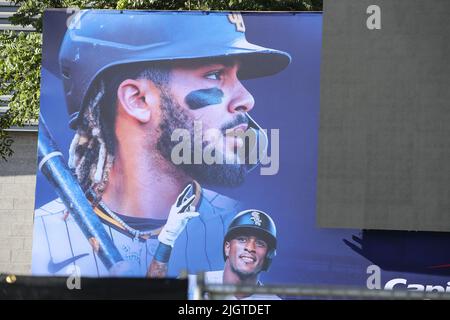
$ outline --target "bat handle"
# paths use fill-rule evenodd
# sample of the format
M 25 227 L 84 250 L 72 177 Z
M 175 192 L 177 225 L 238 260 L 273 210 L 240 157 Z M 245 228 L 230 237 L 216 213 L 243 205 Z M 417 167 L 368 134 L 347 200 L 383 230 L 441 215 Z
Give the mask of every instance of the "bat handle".
M 85 236 L 91 244 L 108 270 L 118 263 L 124 260 L 120 253 L 104 228 L 103 224 L 93 210 L 91 203 L 88 201 L 83 190 L 67 165 L 47 127 L 44 118 L 40 115 L 38 150 L 38 165 L 40 170 L 54 187 L 57 193 L 76 222 Z

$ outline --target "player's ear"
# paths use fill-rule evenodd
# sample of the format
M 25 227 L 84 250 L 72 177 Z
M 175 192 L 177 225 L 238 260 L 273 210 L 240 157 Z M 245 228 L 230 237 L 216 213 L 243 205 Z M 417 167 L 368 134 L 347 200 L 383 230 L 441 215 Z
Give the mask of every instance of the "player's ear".
M 120 106 L 126 113 L 137 120 L 142 123 L 146 123 L 150 121 L 153 109 L 158 102 L 159 104 L 159 94 L 155 86 L 150 80 L 144 79 L 139 79 L 135 80 L 131 79 L 126 79 L 118 86 L 117 95 Z
M 224 250 L 226 258 L 230 257 L 229 256 L 230 248 L 230 242 L 228 241 L 226 241 L 224 246 Z

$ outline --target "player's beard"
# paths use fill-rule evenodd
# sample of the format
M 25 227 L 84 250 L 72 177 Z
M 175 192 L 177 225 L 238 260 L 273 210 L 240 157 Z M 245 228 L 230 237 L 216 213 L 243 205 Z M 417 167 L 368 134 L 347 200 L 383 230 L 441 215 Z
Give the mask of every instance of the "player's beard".
M 176 102 L 167 91 L 167 89 L 162 89 L 160 99 L 161 99 L 162 119 L 160 125 L 160 131 L 161 135 L 157 144 L 157 148 L 161 155 L 168 161 L 172 163 L 171 156 L 172 149 L 180 142 L 171 140 L 172 132 L 177 129 L 184 129 L 188 130 L 191 136 L 191 141 L 194 141 L 194 118 Z M 187 164 L 183 163 L 175 165 L 201 184 L 230 187 L 235 187 L 240 185 L 244 182 L 247 171 L 246 164 L 207 164 L 203 162 L 200 164 Z M 237 119 L 231 123 L 224 125 L 221 129 L 222 133 L 238 124 L 247 120 Z M 203 142 L 202 147 L 203 151 L 207 145 L 208 147 L 209 142 Z M 191 159 L 194 159 L 194 148 L 191 148 Z

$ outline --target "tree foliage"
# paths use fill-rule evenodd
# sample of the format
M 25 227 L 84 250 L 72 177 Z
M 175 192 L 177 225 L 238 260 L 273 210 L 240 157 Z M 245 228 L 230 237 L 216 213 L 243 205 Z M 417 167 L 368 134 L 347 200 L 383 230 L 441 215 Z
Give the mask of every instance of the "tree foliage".
M 12 141 L 4 130 L 13 125 L 22 126 L 37 119 L 39 107 L 39 87 L 40 79 L 42 16 L 43 11 L 48 8 L 69 8 L 126 9 L 179 10 L 220 10 L 243 11 L 322 11 L 322 0 L 189 0 L 14 0 L 13 2 L 21 8 L 10 18 L 12 24 L 25 26 L 30 25 L 34 27 L 37 32 L 29 33 L 20 33 L 6 32 L 0 33 L 0 95 L 12 94 L 12 98 L 9 104 L 10 108 L 6 114 L 0 118 L 0 157 L 6 160 L 13 152 L 11 148 Z
M 32 25 L 38 32 L 42 32 L 42 12 L 47 8 L 67 8 L 76 7 L 82 9 L 88 8 L 107 9 L 141 9 L 164 10 L 225 10 L 248 11 L 321 11 L 323 0 L 201 0 L 102 0 L 14 0 L 15 4 L 20 6 L 18 12 L 10 19 L 13 24 L 22 25 Z
M 4 130 L 12 126 L 21 126 L 37 121 L 39 109 L 39 100 L 40 92 L 39 88 L 40 78 L 41 48 L 42 36 L 38 33 L 24 33 L 4 32 L 0 34 L 0 95 L 13 95 L 8 104 L 9 108 L 5 115 L 0 117 L 0 158 L 5 159 L 14 153 L 11 148 L 12 140 Z

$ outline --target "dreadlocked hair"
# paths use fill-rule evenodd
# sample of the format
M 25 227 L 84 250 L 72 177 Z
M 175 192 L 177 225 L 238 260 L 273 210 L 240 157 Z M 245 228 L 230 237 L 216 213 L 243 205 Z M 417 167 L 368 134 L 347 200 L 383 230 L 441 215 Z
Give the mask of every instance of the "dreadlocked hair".
M 82 188 L 95 205 L 100 201 L 108 183 L 109 173 L 113 165 L 117 140 L 115 134 L 115 122 L 117 111 L 117 90 L 121 82 L 127 79 L 150 79 L 159 89 L 163 89 L 168 85 L 170 72 L 167 64 L 160 63 L 156 65 L 129 64 L 111 68 L 99 75 L 91 85 L 87 93 L 84 106 L 74 137 L 70 145 L 68 165 L 76 176 Z

